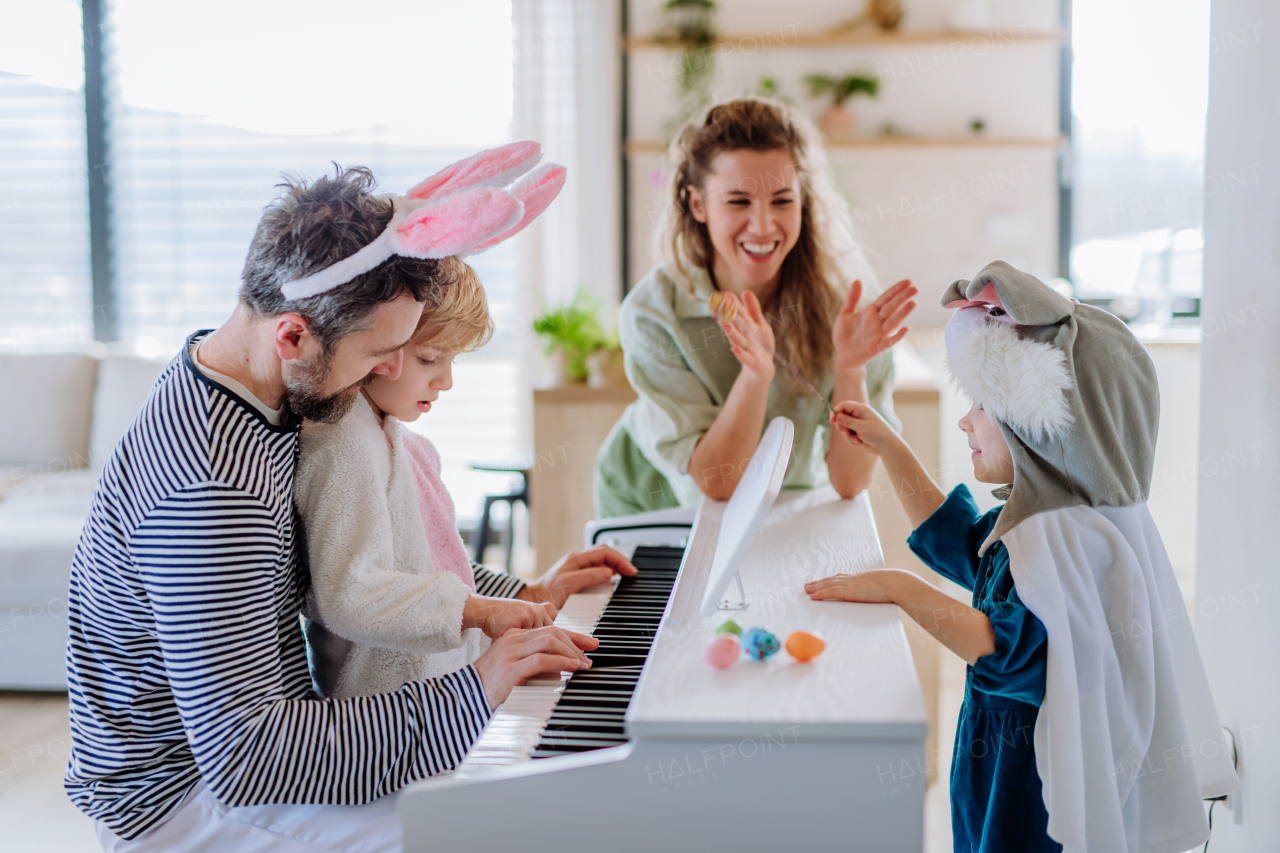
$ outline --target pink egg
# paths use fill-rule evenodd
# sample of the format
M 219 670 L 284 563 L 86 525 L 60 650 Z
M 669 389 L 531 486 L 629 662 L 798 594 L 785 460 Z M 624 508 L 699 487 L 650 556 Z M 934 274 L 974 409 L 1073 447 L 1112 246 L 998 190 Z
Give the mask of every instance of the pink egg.
M 718 669 L 723 669 L 727 668 L 736 662 L 740 656 L 741 650 L 738 637 L 732 634 L 722 634 L 714 639 L 708 646 L 704 653 L 704 658 L 708 664 Z

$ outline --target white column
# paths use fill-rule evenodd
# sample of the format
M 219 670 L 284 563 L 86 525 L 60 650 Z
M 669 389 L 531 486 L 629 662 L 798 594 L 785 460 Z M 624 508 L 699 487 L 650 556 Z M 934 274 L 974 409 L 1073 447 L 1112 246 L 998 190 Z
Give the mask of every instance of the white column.
M 1214 0 L 1211 13 L 1211 69 L 1206 151 L 1204 284 L 1196 601 L 1196 630 L 1220 717 L 1238 738 L 1241 758 L 1242 825 L 1220 803 L 1215 809 L 1211 849 L 1218 852 L 1280 850 L 1280 643 L 1280 371 L 1280 114 L 1274 89 L 1280 84 L 1280 5 L 1273 0 Z

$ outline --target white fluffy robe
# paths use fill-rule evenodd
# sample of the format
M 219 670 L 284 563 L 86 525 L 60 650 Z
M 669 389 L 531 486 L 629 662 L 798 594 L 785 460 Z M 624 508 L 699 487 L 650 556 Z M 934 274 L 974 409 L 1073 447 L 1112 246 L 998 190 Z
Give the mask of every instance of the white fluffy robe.
M 1187 612 L 1161 539 L 1145 503 L 1122 508 L 1077 506 L 1036 514 L 1003 535 L 1019 596 L 1044 624 L 1048 634 L 1047 683 L 1034 735 L 1037 764 L 1049 817 L 1048 832 L 1069 853 L 1180 853 L 1202 844 L 1209 834 L 1201 799 L 1227 793 L 1239 787 Z
M 306 616 L 327 629 L 313 646 L 317 683 L 334 699 L 394 691 L 406 682 L 434 677 L 461 669 L 476 659 L 489 645 L 481 630 L 461 630 L 462 610 L 470 591 L 454 574 L 434 571 L 412 472 L 396 420 L 385 434 L 376 416 L 361 394 L 346 418 L 334 425 L 308 423 L 303 430 L 294 493 L 305 526 L 312 581 Z

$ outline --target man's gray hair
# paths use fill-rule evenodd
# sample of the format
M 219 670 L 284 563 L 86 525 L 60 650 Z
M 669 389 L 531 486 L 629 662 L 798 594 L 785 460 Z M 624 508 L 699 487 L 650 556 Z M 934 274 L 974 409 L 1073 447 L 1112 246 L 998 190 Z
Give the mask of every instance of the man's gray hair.
M 309 320 L 311 331 L 330 354 L 344 336 L 366 329 L 376 305 L 394 300 L 407 291 L 418 302 L 439 301 L 433 291 L 448 279 L 440 274 L 439 261 L 395 257 L 332 291 L 304 299 L 286 300 L 281 293 L 282 284 L 309 275 L 355 253 L 382 233 L 393 214 L 392 203 L 373 194 L 376 181 L 368 168 L 358 166 L 343 168 L 335 164 L 336 173 L 310 182 L 287 178 L 279 186 L 287 191 L 267 207 L 255 231 L 242 274 L 239 299 L 259 317 L 271 317 L 294 311 Z

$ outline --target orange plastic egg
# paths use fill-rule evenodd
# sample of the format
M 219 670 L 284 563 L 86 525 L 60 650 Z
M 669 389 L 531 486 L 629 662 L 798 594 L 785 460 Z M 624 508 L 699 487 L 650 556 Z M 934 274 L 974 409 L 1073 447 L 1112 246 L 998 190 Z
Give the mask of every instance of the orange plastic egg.
M 825 642 L 817 636 L 805 631 L 795 631 L 788 636 L 785 646 L 787 652 L 798 661 L 806 662 L 820 655 L 825 650 Z

